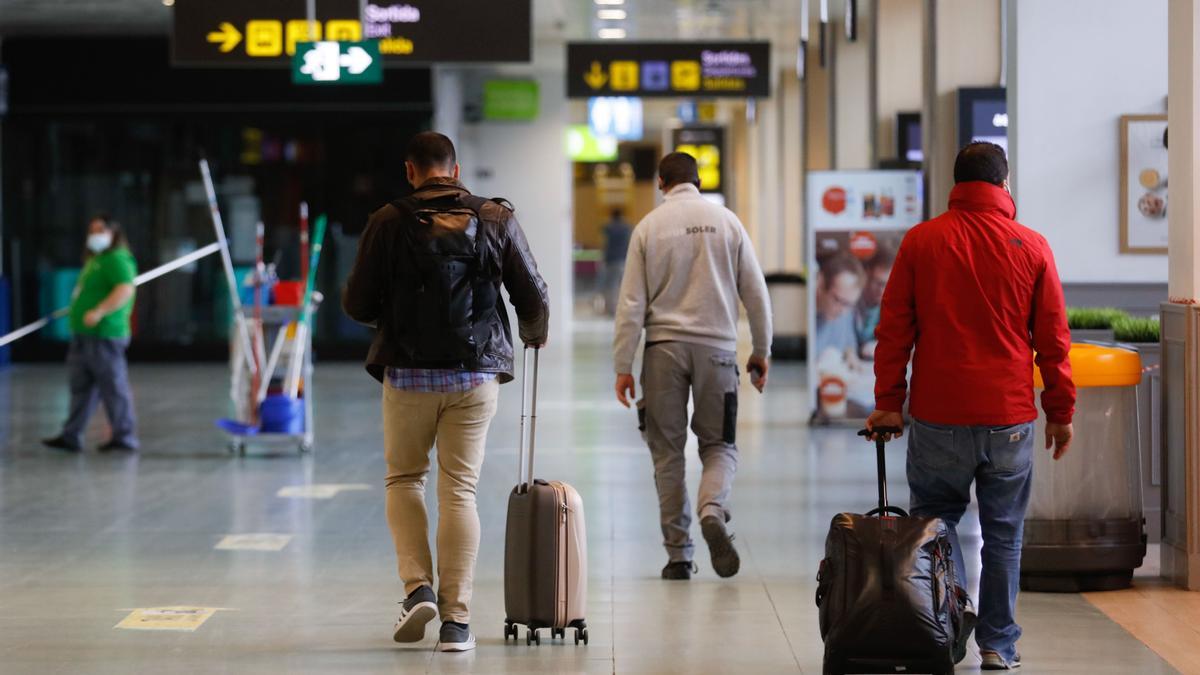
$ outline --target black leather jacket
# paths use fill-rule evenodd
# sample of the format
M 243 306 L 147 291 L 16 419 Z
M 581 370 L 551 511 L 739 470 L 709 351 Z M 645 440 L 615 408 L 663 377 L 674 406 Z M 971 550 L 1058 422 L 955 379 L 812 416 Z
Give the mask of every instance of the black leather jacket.
M 524 234 L 512 211 L 501 204 L 473 197 L 459 181 L 449 178 L 433 178 L 422 185 L 407 199 L 416 206 L 428 201 L 459 200 L 478 215 L 476 245 L 487 246 L 485 257 L 497 264 L 488 266 L 496 292 L 497 311 L 489 314 L 490 325 L 480 332 L 488 336 L 478 357 L 454 362 L 424 362 L 414 356 L 414 345 L 409 344 L 403 327 L 409 322 L 422 320 L 421 316 L 397 316 L 395 294 L 410 293 L 403 271 L 411 238 L 404 235 L 406 229 L 413 226 L 414 216 L 388 204 L 372 214 L 360 241 L 355 264 L 347 280 L 342 299 L 343 311 L 353 320 L 376 328 L 376 334 L 367 357 L 366 368 L 373 377 L 382 382 L 386 367 L 411 368 L 431 368 L 498 373 L 502 382 L 512 381 L 514 350 L 507 312 L 498 288 L 504 286 L 516 311 L 521 341 L 529 345 L 541 345 L 547 341 L 549 304 L 546 286 L 538 271 Z

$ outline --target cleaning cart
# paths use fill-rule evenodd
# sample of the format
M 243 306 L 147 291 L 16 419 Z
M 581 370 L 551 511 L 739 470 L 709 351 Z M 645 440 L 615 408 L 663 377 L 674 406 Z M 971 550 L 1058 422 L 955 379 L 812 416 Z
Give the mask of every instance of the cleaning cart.
M 251 279 L 252 307 L 240 306 L 235 310 L 239 325 L 246 327 L 245 335 L 231 340 L 231 397 L 235 417 L 218 420 L 216 425 L 228 435 L 230 452 L 244 454 L 248 444 L 269 446 L 295 444 L 302 454 L 314 450 L 314 421 L 311 384 L 313 371 L 312 320 L 322 298 L 314 286 L 326 224 L 325 215 L 317 217 L 310 251 L 304 250 L 307 243 L 307 206 L 302 204 L 300 225 L 302 248 L 301 254 L 304 291 L 296 303 L 295 292 L 286 293 L 295 304 L 280 304 L 285 295 L 281 283 L 275 286 L 276 304 L 266 304 L 271 294 L 270 277 L 263 262 L 264 229 L 261 222 L 257 229 L 256 269 Z M 232 288 L 236 295 L 242 289 Z
M 264 371 L 266 375 L 265 392 L 261 391 L 263 383 L 259 383 L 260 395 L 252 398 L 251 391 L 255 379 L 248 367 L 238 339 L 231 339 L 230 359 L 231 373 L 230 395 L 235 415 L 232 419 L 221 420 L 218 424 L 226 432 L 230 453 L 245 454 L 248 445 L 272 448 L 295 445 L 302 454 L 314 450 L 314 428 L 312 375 L 314 371 L 311 331 L 301 330 L 296 320 L 297 306 L 267 305 L 260 309 L 263 343 L 274 345 Z M 289 364 L 299 358 L 297 396 L 288 396 L 288 373 L 276 364 Z M 318 292 L 310 300 L 308 309 L 310 316 L 314 315 L 322 299 Z M 254 308 L 242 307 L 247 321 L 254 321 Z M 262 400 L 255 410 L 255 400 Z

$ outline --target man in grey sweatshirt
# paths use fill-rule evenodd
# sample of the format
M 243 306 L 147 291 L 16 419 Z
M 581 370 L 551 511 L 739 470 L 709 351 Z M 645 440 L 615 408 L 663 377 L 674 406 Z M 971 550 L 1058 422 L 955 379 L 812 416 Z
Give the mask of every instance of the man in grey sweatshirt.
M 647 336 L 642 371 L 645 412 L 644 429 L 654 465 L 664 543 L 670 560 L 661 573 L 664 579 L 688 579 L 695 570 L 684 457 L 689 393 L 695 401 L 691 427 L 698 438 L 703 471 L 698 496 L 701 531 L 710 549 L 714 569 L 722 578 L 735 575 L 741 563 L 726 524 L 731 518 L 728 504 L 737 463 L 736 432 L 738 373 L 736 357 L 740 300 L 747 310 L 754 349 L 747 365 L 753 385 L 761 392 L 766 384 L 771 333 L 771 313 L 765 280 L 746 231 L 734 213 L 701 197 L 696 160 L 685 153 L 670 153 L 659 164 L 659 186 L 666 200 L 639 223 L 630 242 L 617 310 L 614 349 L 617 399 L 628 408 L 635 395 L 633 364 L 643 328 Z

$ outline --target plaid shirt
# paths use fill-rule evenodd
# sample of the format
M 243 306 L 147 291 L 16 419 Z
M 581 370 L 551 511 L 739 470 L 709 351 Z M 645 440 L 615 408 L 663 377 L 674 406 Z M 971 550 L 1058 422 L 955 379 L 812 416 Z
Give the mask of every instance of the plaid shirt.
M 493 373 L 462 371 L 443 369 L 408 369 L 388 367 L 385 374 L 388 385 L 394 389 L 413 392 L 434 393 L 465 393 L 485 383 L 496 379 L 497 375 Z

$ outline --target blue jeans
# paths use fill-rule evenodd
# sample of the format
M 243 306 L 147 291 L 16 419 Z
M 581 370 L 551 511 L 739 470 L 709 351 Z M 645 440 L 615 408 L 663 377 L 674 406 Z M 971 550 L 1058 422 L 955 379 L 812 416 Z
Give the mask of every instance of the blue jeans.
M 912 516 L 940 517 L 949 525 L 954 560 L 960 585 L 966 586 L 965 562 L 955 529 L 970 502 L 972 482 L 976 483 L 983 542 L 976 639 L 981 650 L 994 651 L 1010 662 L 1016 655 L 1015 645 L 1022 632 L 1014 617 L 1019 583 L 1024 518 L 1031 491 L 1034 422 L 1004 427 L 935 425 L 914 420 L 908 440 L 907 476 L 910 487 Z

